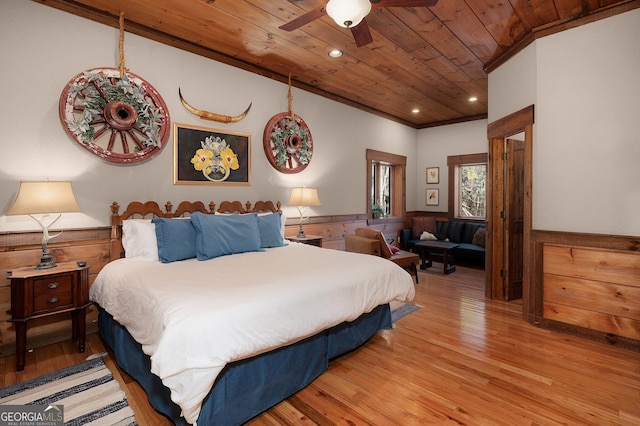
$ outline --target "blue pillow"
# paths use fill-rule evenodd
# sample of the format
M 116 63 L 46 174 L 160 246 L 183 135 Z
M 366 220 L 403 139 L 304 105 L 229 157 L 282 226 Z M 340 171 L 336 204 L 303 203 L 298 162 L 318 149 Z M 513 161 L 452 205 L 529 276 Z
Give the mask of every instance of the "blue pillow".
M 197 232 L 196 237 L 196 255 L 199 260 L 206 260 L 225 255 L 259 250 L 261 245 L 260 233 L 256 214 L 218 215 L 212 215 L 196 212 L 190 217 Z
M 191 220 L 187 219 L 154 218 L 151 222 L 155 224 L 155 229 L 157 240 L 158 252 L 158 256 L 162 263 L 167 263 L 196 257 L 196 231 Z
M 257 217 L 261 240 L 261 248 L 280 247 L 284 246 L 284 239 L 281 232 L 281 220 L 282 212 L 277 212 L 272 214 L 260 215 Z

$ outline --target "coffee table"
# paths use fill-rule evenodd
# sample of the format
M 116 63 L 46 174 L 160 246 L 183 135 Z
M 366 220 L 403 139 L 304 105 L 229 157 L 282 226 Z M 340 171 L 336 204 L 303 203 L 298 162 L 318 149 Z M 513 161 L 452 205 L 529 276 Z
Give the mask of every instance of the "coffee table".
M 414 248 L 419 251 L 421 262 L 420 269 L 424 269 L 432 267 L 432 262 L 434 255 L 438 257 L 442 256 L 443 269 L 443 273 L 448 274 L 456 270 L 453 260 L 452 250 L 459 246 L 460 244 L 446 241 L 430 240 L 424 240 L 414 244 Z M 442 254 L 438 253 L 434 253 L 434 250 L 442 251 Z

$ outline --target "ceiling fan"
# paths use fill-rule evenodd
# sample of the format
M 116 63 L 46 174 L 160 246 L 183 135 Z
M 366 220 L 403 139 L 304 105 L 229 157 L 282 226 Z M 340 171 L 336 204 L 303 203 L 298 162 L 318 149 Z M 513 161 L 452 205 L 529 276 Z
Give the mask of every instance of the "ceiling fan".
M 329 0 L 326 5 L 312 10 L 281 26 L 279 28 L 286 31 L 292 31 L 301 27 L 327 14 L 340 26 L 350 29 L 358 47 L 371 43 L 373 39 L 365 18 L 369 13 L 372 7 L 430 7 L 436 5 L 439 0 Z

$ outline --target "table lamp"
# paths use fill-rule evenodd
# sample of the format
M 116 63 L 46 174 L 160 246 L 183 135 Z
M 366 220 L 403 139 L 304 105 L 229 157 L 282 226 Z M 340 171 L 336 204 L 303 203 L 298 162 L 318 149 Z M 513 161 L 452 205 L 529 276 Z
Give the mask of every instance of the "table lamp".
M 50 235 L 48 229 L 61 217 L 61 213 L 68 212 L 77 212 L 81 211 L 72 190 L 71 182 L 57 181 L 50 182 L 46 181 L 39 182 L 21 182 L 18 193 L 14 202 L 5 215 L 28 215 L 37 222 L 41 226 L 43 231 L 42 248 L 42 254 L 40 262 L 35 269 L 46 269 L 53 268 L 57 266 L 48 250 L 47 245 L 49 240 L 58 236 L 63 232 L 60 232 L 54 235 Z M 57 217 L 47 225 L 32 215 L 39 214 L 54 214 L 58 213 Z
M 287 205 L 297 206 L 300 215 L 299 224 L 299 231 L 296 238 L 306 238 L 303 228 L 304 212 L 308 206 L 320 206 L 321 204 L 318 197 L 317 189 L 313 188 L 299 187 L 292 189 L 291 195 Z

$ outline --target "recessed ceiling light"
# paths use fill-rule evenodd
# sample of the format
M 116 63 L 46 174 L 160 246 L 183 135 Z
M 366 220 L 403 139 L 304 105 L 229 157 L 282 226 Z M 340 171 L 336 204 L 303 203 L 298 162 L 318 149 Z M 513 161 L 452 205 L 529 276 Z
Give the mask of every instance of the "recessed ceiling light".
M 474 96 L 470 97 L 469 97 L 468 101 L 470 102 L 474 102 L 478 101 L 478 98 Z
M 343 54 L 344 53 L 340 50 L 336 49 L 329 51 L 328 55 L 333 58 L 338 58 L 342 56 Z
M 419 113 L 421 111 L 417 108 L 413 108 L 411 112 L 415 114 Z

